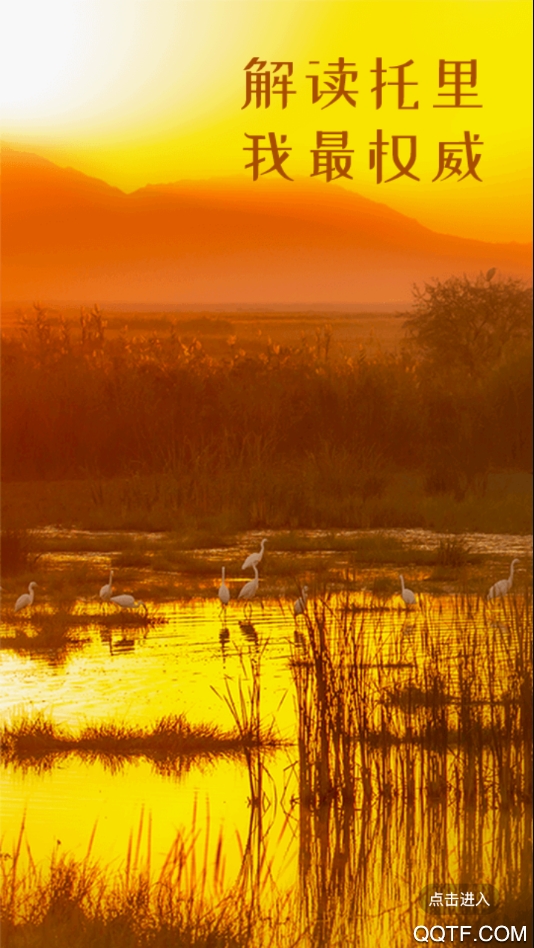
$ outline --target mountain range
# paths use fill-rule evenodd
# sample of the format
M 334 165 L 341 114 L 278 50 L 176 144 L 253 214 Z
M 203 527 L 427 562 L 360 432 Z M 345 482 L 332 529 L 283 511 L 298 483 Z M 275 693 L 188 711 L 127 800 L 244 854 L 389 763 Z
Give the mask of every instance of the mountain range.
M 474 274 L 496 266 L 503 273 L 525 278 L 530 275 L 531 247 L 525 244 L 484 242 L 435 233 L 413 219 L 329 182 L 237 178 L 222 178 L 149 185 L 129 194 L 71 168 L 62 168 L 42 157 L 2 146 L 2 293 L 4 300 L 150 301 L 156 303 L 298 303 L 380 301 L 409 298 L 412 284 L 462 273 Z

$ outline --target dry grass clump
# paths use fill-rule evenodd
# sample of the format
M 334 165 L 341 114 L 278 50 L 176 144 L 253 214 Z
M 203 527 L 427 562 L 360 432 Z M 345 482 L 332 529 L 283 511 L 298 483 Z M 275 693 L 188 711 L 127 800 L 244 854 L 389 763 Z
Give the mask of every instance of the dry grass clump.
M 91 855 L 95 829 L 91 837 L 85 858 L 81 860 L 54 853 L 48 866 L 35 864 L 28 847 L 27 867 L 22 868 L 24 852 L 24 823 L 12 855 L 4 853 L 0 864 L 2 945 L 6 948 L 64 948 L 67 944 L 79 948 L 230 948 L 257 948 L 274 943 L 272 936 L 275 920 L 257 910 L 254 894 L 248 893 L 242 877 L 225 892 L 225 870 L 220 839 L 209 879 L 207 865 L 197 868 L 194 852 L 194 827 L 190 838 L 178 834 L 159 874 L 152 873 L 150 847 L 145 855 L 141 851 L 142 817 L 136 839 L 131 835 L 125 864 L 119 872 L 104 869 Z
M 4 724 L 1 734 L 4 765 L 11 764 L 23 768 L 51 769 L 62 757 L 74 754 L 89 760 L 99 760 L 114 767 L 138 758 L 149 760 L 160 770 L 179 769 L 180 760 L 206 759 L 221 756 L 243 756 L 251 747 L 274 748 L 282 746 L 273 733 L 257 727 L 251 720 L 234 732 L 226 732 L 214 725 L 191 725 L 182 714 L 162 717 L 153 727 L 134 727 L 115 722 L 86 725 L 77 735 L 39 715 L 32 718 L 23 718 L 12 724 Z
M 465 565 L 469 559 L 469 547 L 464 538 L 460 536 L 451 536 L 440 539 L 436 555 L 436 562 L 438 566 L 447 567 L 460 567 Z

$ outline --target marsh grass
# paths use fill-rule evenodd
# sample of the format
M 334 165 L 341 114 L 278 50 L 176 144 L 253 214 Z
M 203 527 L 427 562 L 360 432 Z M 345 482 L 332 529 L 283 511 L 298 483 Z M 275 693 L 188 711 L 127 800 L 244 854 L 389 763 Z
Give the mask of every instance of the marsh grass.
M 262 683 L 261 666 L 269 643 L 265 640 L 260 642 L 254 627 L 248 620 L 239 624 L 252 644 L 247 653 L 237 649 L 241 672 L 237 681 L 226 678 L 226 690 L 222 693 L 212 686 L 214 692 L 228 708 L 240 737 L 243 741 L 250 789 L 249 804 L 254 814 L 249 831 L 249 842 L 253 834 L 263 839 L 265 832 L 264 822 L 265 812 L 270 806 L 266 789 L 266 753 L 274 746 L 279 748 L 289 744 L 277 735 L 274 719 L 267 725 L 263 719 L 261 705 Z
M 1 544 L 0 551 L 0 573 L 5 576 L 17 575 L 34 566 L 41 554 L 35 552 L 30 532 L 23 529 L 16 530 L 2 530 L 0 537 Z
M 195 809 L 190 833 L 178 833 L 158 873 L 152 870 L 151 821 L 142 815 L 136 831 L 131 833 L 125 860 L 119 871 L 114 867 L 105 868 L 92 855 L 96 824 L 91 835 L 85 857 L 80 859 L 54 851 L 48 865 L 39 864 L 33 858 L 25 836 L 24 821 L 11 854 L 3 853 L 0 861 L 2 948 L 48 948 L 70 944 L 82 948 L 178 948 L 260 948 L 284 943 L 280 937 L 288 928 L 293 946 L 300 944 L 294 925 L 288 924 L 289 898 L 280 896 L 277 900 L 278 915 L 260 909 L 260 893 L 269 875 L 269 866 L 263 863 L 250 882 L 250 852 L 245 843 L 241 869 L 232 885 L 226 883 L 222 834 L 217 841 L 214 858 L 208 863 L 208 831 L 203 858 L 197 861 L 196 843 L 199 831 Z
M 36 609 L 43 602 L 67 608 L 74 602 L 91 604 L 98 601 L 98 590 L 107 579 L 110 567 L 115 570 L 115 593 L 138 587 L 142 599 L 167 602 L 174 598 L 209 597 L 223 565 L 236 583 L 241 575 L 241 563 L 250 546 L 259 542 L 256 537 L 228 536 L 225 545 L 209 548 L 203 545 L 211 540 L 223 543 L 220 536 L 207 533 L 182 536 L 173 532 L 156 534 L 107 533 L 88 534 L 74 531 L 61 534 L 45 530 L 31 532 L 32 547 L 40 556 L 36 570 L 23 572 L 16 581 L 7 577 L 4 581 L 4 611 L 8 614 L 11 595 L 14 601 L 32 579 L 38 582 Z M 287 585 L 312 578 L 318 591 L 325 591 L 327 586 L 358 589 L 369 585 L 377 596 L 394 595 L 398 581 L 398 572 L 417 571 L 414 582 L 424 583 L 424 590 L 433 594 L 457 590 L 482 594 L 495 580 L 495 570 L 508 568 L 510 559 L 503 555 L 470 552 L 462 536 L 437 535 L 434 546 L 424 547 L 421 541 L 384 534 L 362 535 L 358 531 L 321 533 L 308 530 L 301 534 L 294 531 L 269 533 L 266 557 L 262 563 L 263 588 L 269 595 L 280 596 Z M 523 561 L 517 583 L 524 577 L 528 580 L 531 567 Z
M 356 358 L 333 350 L 328 326 L 296 347 L 268 344 L 262 352 L 233 349 L 220 359 L 209 357 L 198 340 L 187 342 L 172 332 L 164 336 L 107 338 L 102 314 L 80 315 L 81 335 L 66 331 L 64 322 L 53 323 L 42 307 L 5 338 L 2 349 L 3 471 L 9 486 L 5 496 L 4 521 L 8 528 L 41 523 L 77 523 L 93 528 L 209 530 L 220 534 L 246 529 L 426 527 L 445 530 L 529 530 L 529 515 L 523 505 L 532 488 L 515 482 L 531 468 L 531 368 L 528 343 L 520 357 L 474 379 L 428 373 L 422 363 L 405 349 L 380 353 L 360 350 Z M 510 472 L 514 489 L 498 490 L 493 473 Z M 29 417 L 33 420 L 31 441 L 21 436 Z M 502 436 L 493 437 L 497 424 Z
M 421 889 L 443 875 L 443 849 L 452 807 L 439 798 L 428 811 L 416 795 L 407 807 L 392 797 L 360 814 L 347 812 L 342 820 L 333 812 L 300 809 L 295 829 L 298 846 L 297 884 L 281 890 L 275 885 L 272 861 L 254 809 L 250 809 L 250 834 L 240 842 L 241 862 L 229 881 L 226 840 L 221 831 L 214 845 L 209 845 L 209 827 L 201 841 L 196 808 L 188 831 L 178 833 L 159 870 L 154 865 L 151 841 L 152 823 L 142 812 L 138 827 L 132 830 L 122 864 L 107 868 L 92 855 L 97 830 L 94 826 L 84 858 L 76 859 L 56 848 L 47 863 L 33 859 L 23 822 L 11 852 L 3 852 L 0 864 L 2 933 L 5 948 L 45 948 L 73 944 L 80 948 L 322 948 L 338 948 L 343 942 L 371 948 L 381 945 L 404 948 L 414 925 L 422 922 Z M 500 814 L 494 881 L 499 886 L 500 907 L 482 922 L 523 926 L 530 923 L 530 871 L 522 859 L 527 838 L 521 828 L 521 814 Z M 467 832 L 472 843 L 458 860 L 461 878 L 483 879 L 488 846 L 483 830 L 488 828 L 488 811 L 460 808 L 449 832 L 461 839 Z M 463 910 L 443 918 L 424 915 L 425 923 L 468 924 L 481 920 Z M 291 825 L 286 821 L 276 843 L 283 846 Z
M 532 799 L 532 782 L 523 765 L 532 729 L 529 719 L 532 711 L 532 597 L 509 596 L 492 611 L 483 600 L 457 596 L 446 608 L 440 602 L 398 612 L 399 620 L 392 626 L 392 608 L 354 610 L 348 601 L 337 608 L 327 599 L 316 601 L 305 617 L 306 635 L 300 636 L 293 655 L 293 668 L 299 708 L 299 739 L 309 763 L 303 799 L 312 806 L 324 805 L 330 798 L 354 804 L 359 794 L 381 796 L 384 791 L 383 779 L 371 780 L 370 758 L 377 755 L 386 759 L 394 747 L 421 749 L 420 791 L 432 797 L 450 791 L 448 768 L 455 755 L 474 755 L 474 766 L 479 769 L 480 788 L 502 807 Z M 412 791 L 399 773 L 395 781 L 388 780 L 388 793 L 404 795 Z M 439 780 L 434 774 L 433 756 L 442 757 Z M 493 771 L 494 781 L 488 781 L 487 770 Z
M 283 745 L 270 730 L 265 730 L 250 720 L 232 734 L 212 725 L 191 725 L 183 715 L 164 716 L 151 727 L 134 727 L 115 722 L 87 725 L 77 735 L 38 714 L 32 718 L 22 718 L 12 724 L 4 724 L 2 731 L 2 758 L 4 766 L 11 764 L 24 770 L 32 768 L 47 770 L 59 763 L 61 759 L 73 754 L 90 761 L 97 760 L 114 769 L 137 758 L 148 759 L 158 771 L 169 773 L 181 771 L 194 761 L 212 759 L 216 757 L 243 757 L 253 747 L 260 747 L 264 750 L 272 750 Z
M 488 487 L 484 497 L 469 493 L 460 501 L 449 495 L 426 496 L 420 473 L 393 471 L 383 496 L 366 499 L 364 503 L 351 493 L 346 497 L 322 484 L 313 471 L 308 476 L 307 468 L 312 462 L 305 457 L 293 465 L 282 463 L 273 472 L 257 467 L 252 471 L 244 465 L 215 475 L 208 465 L 194 488 L 184 487 L 178 475 L 146 474 L 138 476 L 149 494 L 158 487 L 160 500 L 148 506 L 143 499 L 126 507 L 122 497 L 128 489 L 128 475 L 101 478 L 98 503 L 93 496 L 90 479 L 82 476 L 75 479 L 60 478 L 44 481 L 33 478 L 23 482 L 4 480 L 2 495 L 2 515 L 5 526 L 36 528 L 55 523 L 101 532 L 112 530 L 157 532 L 169 531 L 182 536 L 187 549 L 196 544 L 198 538 L 208 545 L 210 534 L 221 549 L 232 544 L 232 538 L 243 530 L 369 529 L 420 528 L 449 532 L 530 533 L 532 518 L 532 487 L 530 475 L 520 471 L 488 476 Z M 259 481 L 261 485 L 261 499 L 257 497 Z M 105 541 L 95 549 L 105 550 Z M 203 503 L 199 503 L 198 496 L 202 491 Z M 125 542 L 135 543 L 135 539 L 125 538 Z
M 501 904 L 491 924 L 506 923 L 513 905 L 519 919 L 529 922 L 529 891 L 532 869 L 529 837 L 532 801 L 532 597 L 529 591 L 500 601 L 493 610 L 474 596 L 457 596 L 450 602 L 424 603 L 409 613 L 379 607 L 371 598 L 358 609 L 328 597 L 310 604 L 295 639 L 292 664 L 298 706 L 298 735 L 302 913 L 317 946 L 342 944 L 350 931 L 349 944 L 405 946 L 407 933 L 420 920 L 415 912 L 408 923 L 396 910 L 383 929 L 388 904 L 406 904 L 406 880 L 412 880 L 411 895 L 416 896 L 416 876 L 435 880 L 448 877 L 455 831 L 461 879 L 499 879 Z M 486 863 L 488 845 L 492 847 L 491 870 Z M 500 828 L 487 826 L 496 817 Z
M 436 556 L 436 562 L 438 566 L 445 567 L 460 567 L 465 565 L 469 560 L 470 549 L 466 541 L 462 536 L 454 536 L 440 539 Z

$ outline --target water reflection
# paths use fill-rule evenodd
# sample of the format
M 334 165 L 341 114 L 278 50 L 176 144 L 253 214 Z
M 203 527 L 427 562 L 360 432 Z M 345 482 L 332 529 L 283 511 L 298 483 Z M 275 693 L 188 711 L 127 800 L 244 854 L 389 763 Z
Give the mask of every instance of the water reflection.
M 110 654 L 116 654 L 119 652 L 133 651 L 135 647 L 135 640 L 132 636 L 127 636 L 123 633 L 121 637 L 114 640 L 112 636 L 110 636 Z
M 224 665 L 227 652 L 228 644 L 230 640 L 230 633 L 229 629 L 224 625 L 219 632 L 219 639 L 221 646 L 221 652 L 223 660 L 223 665 Z
M 505 910 L 519 926 L 530 899 L 530 809 L 524 804 L 502 811 L 489 806 L 459 804 L 453 792 L 440 791 L 446 781 L 455 786 L 455 768 L 435 759 L 433 794 L 422 794 L 418 782 L 418 753 L 395 749 L 385 758 L 378 752 L 370 753 L 358 800 L 342 806 L 333 796 L 317 808 L 301 800 L 302 758 L 297 768 L 286 758 L 277 769 L 256 756 L 247 769 L 224 764 L 184 775 L 178 792 L 174 780 L 150 775 L 142 765 L 111 774 L 94 765 L 62 768 L 48 788 L 46 818 L 41 824 L 34 805 L 27 812 L 27 834 L 34 862 L 47 858 L 57 845 L 83 861 L 92 830 L 96 826 L 93 857 L 111 864 L 121 886 L 128 849 L 135 852 L 134 865 L 150 873 L 155 883 L 178 850 L 188 854 L 180 878 L 174 880 L 173 889 L 180 895 L 187 880 L 197 879 L 208 905 L 226 895 L 244 908 L 251 924 L 266 918 L 284 920 L 276 929 L 278 945 L 295 945 L 297 934 L 307 930 L 310 948 L 332 948 L 346 942 L 373 948 L 377 945 L 407 946 L 415 924 L 435 924 L 419 900 L 424 889 L 445 879 L 450 890 L 460 881 L 464 892 L 492 881 L 501 903 L 486 920 L 496 925 Z M 478 913 L 465 909 L 443 920 L 444 924 L 479 922 Z M 403 771 L 408 796 L 398 796 L 387 782 Z M 496 776 L 488 754 L 482 762 L 486 791 Z M 14 834 L 4 834 L 3 852 L 10 852 Z M 9 824 L 19 827 L 20 811 L 9 813 Z M 375 774 L 382 774 L 382 793 L 377 797 Z M 270 944 L 252 935 L 249 944 Z M 18 873 L 25 870 L 23 853 Z
M 267 600 L 248 618 L 237 605 L 229 606 L 222 620 L 218 602 L 193 599 L 190 603 L 158 605 L 159 623 L 147 626 L 134 623 L 135 617 L 119 616 L 119 621 L 86 611 L 84 625 L 76 625 L 76 614 L 69 615 L 67 624 L 61 619 L 61 635 L 68 628 L 69 637 L 60 639 L 60 648 L 49 647 L 41 638 L 46 622 L 52 631 L 54 620 L 52 611 L 27 618 L 23 627 L 4 626 L 3 649 L 0 653 L 4 683 L 0 704 L 3 717 L 22 705 L 53 712 L 55 720 L 76 724 L 89 718 L 126 718 L 134 723 L 147 724 L 172 710 L 189 714 L 194 721 L 209 718 L 232 724 L 213 696 L 212 685 L 221 689 L 226 674 L 240 674 L 240 652 L 267 643 L 263 667 L 265 716 L 274 715 L 281 692 L 293 690 L 289 663 L 292 642 L 302 646 L 308 634 L 309 616 L 294 617 L 290 606 Z M 466 635 L 480 639 L 491 635 L 492 653 L 497 663 L 506 656 L 514 620 L 514 602 L 520 608 L 522 596 L 488 604 L 475 597 L 442 597 L 410 610 L 392 600 L 383 602 L 364 592 L 346 596 L 332 595 L 325 600 L 329 614 L 345 615 L 357 628 L 357 640 L 365 650 L 365 663 L 396 667 L 431 664 L 437 647 L 444 661 L 456 670 Z M 284 734 L 295 734 L 295 718 L 289 713 L 283 721 Z M 463 610 L 463 628 L 457 625 L 457 609 Z M 313 602 L 307 609 L 313 613 Z
M 239 621 L 239 627 L 245 638 L 249 643 L 257 647 L 259 643 L 258 634 L 255 627 L 251 621 L 246 619 Z
M 75 728 L 92 719 L 147 724 L 166 714 L 183 711 L 192 721 L 215 721 L 228 728 L 234 721 L 229 694 L 237 708 L 240 696 L 264 726 L 273 722 L 294 744 L 273 758 L 251 746 L 243 764 L 225 762 L 177 767 L 126 762 L 111 774 L 100 764 L 70 758 L 45 776 L 6 768 L 1 775 L 5 850 L 13 846 L 25 807 L 33 859 L 48 856 L 59 838 L 63 847 L 82 857 L 93 826 L 99 824 L 93 853 L 119 870 L 142 812 L 152 814 L 150 864 L 156 876 L 180 833 L 198 866 L 219 866 L 204 881 L 206 897 L 239 890 L 243 904 L 261 906 L 261 917 L 290 918 L 280 944 L 295 944 L 297 931 L 305 931 L 312 948 L 346 944 L 406 946 L 415 924 L 428 923 L 418 894 L 435 880 L 494 884 L 504 905 L 519 916 L 531 882 L 531 761 L 527 694 L 531 632 L 531 602 L 519 596 L 489 604 L 477 597 L 442 597 L 408 610 L 397 600 L 381 601 L 365 592 L 309 601 L 306 615 L 295 620 L 291 607 L 267 600 L 254 608 L 253 621 L 231 604 L 222 617 L 218 601 L 197 601 L 160 607 L 166 622 L 146 628 L 102 626 L 97 617 L 82 628 L 87 640 L 62 663 L 51 664 L 37 654 L 3 651 L 1 658 L 5 688 L 1 700 L 4 714 L 36 709 Z

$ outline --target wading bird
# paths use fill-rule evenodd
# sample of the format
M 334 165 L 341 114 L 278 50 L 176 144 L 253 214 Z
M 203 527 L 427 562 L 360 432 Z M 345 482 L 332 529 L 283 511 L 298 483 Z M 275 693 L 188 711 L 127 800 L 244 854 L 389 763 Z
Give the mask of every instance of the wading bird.
M 301 595 L 294 603 L 293 609 L 295 617 L 302 614 L 306 611 L 308 596 L 308 587 L 306 584 L 302 589 Z
M 252 565 L 255 574 L 255 578 L 244 585 L 240 591 L 238 597 L 240 599 L 251 600 L 257 592 L 259 583 L 259 577 L 257 568 L 254 562 Z
M 14 612 L 17 612 L 33 604 L 34 598 L 34 590 L 37 586 L 37 583 L 31 581 L 28 588 L 29 592 L 21 595 L 17 600 L 14 607 Z
M 218 596 L 223 606 L 226 607 L 230 599 L 230 592 L 228 588 L 225 583 L 225 567 L 222 567 L 222 581 L 220 586 L 218 590 Z
M 112 590 L 113 570 L 110 570 L 109 578 L 109 582 L 101 587 L 99 594 L 101 600 L 105 601 L 109 601 L 111 598 Z
M 146 613 L 148 612 L 146 604 L 141 601 L 136 601 L 132 595 L 128 594 L 122 594 L 111 598 L 110 601 L 118 605 L 124 609 L 143 607 Z
M 250 554 L 245 560 L 242 566 L 242 570 L 244 570 L 258 565 L 262 559 L 264 551 L 265 543 L 268 541 L 264 538 L 261 542 L 261 547 L 259 552 Z
M 510 573 L 508 578 L 497 582 L 490 589 L 487 595 L 487 600 L 489 600 L 506 595 L 510 590 L 513 584 L 514 570 L 515 565 L 520 563 L 519 559 L 514 559 L 511 564 Z
M 402 573 L 399 576 L 401 583 L 401 595 L 405 604 L 407 605 L 416 605 L 416 597 L 413 591 L 405 587 L 404 583 L 404 579 Z

